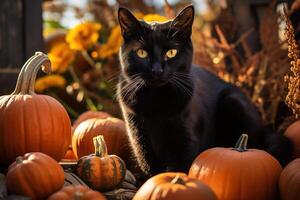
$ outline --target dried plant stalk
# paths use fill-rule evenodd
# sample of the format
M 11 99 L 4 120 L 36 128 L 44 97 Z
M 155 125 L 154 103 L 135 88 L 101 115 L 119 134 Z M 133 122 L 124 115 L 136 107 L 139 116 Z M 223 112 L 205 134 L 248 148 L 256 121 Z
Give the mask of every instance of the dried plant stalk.
M 282 84 L 284 77 L 289 72 L 289 61 L 287 56 L 286 41 L 282 41 L 276 33 L 280 33 L 280 24 L 282 20 L 280 15 L 276 11 L 276 3 L 271 3 L 265 14 L 260 20 L 259 29 L 259 34 L 261 45 L 261 49 L 253 53 L 247 43 L 248 38 L 253 32 L 258 30 L 252 29 L 245 32 L 236 39 L 229 39 L 230 35 L 236 34 L 231 31 L 224 31 L 224 23 L 211 26 L 211 32 L 215 27 L 215 37 L 212 36 L 212 31 L 210 34 L 204 33 L 202 28 L 194 26 L 193 35 L 193 42 L 195 51 L 194 62 L 210 70 L 220 77 L 224 80 L 238 86 L 252 101 L 257 107 L 260 112 L 263 119 L 267 124 L 272 126 L 274 130 L 283 122 L 288 114 L 284 112 L 281 106 L 285 100 L 286 92 L 288 88 L 286 84 Z M 226 9 L 221 12 L 229 16 L 232 11 L 230 9 Z M 234 24 L 234 18 L 230 18 L 231 24 Z M 231 34 L 226 34 L 228 32 Z
M 174 10 L 168 2 L 169 1 L 165 0 L 164 3 L 165 3 L 164 6 L 164 10 L 166 17 L 170 19 L 175 17 L 175 11 Z
M 300 0 L 295 0 L 291 6 L 291 10 L 292 12 L 298 10 L 300 7 Z
M 284 16 L 286 24 L 286 28 L 285 35 L 287 39 L 288 45 L 288 56 L 292 61 L 290 62 L 291 68 L 290 66 L 291 74 L 292 75 L 287 75 L 285 76 L 285 80 L 288 84 L 288 93 L 285 101 L 287 105 L 291 108 L 296 118 L 299 119 L 300 115 L 300 66 L 299 51 L 298 46 L 295 39 L 294 29 L 290 20 L 288 16 L 287 11 L 288 10 L 284 9 Z

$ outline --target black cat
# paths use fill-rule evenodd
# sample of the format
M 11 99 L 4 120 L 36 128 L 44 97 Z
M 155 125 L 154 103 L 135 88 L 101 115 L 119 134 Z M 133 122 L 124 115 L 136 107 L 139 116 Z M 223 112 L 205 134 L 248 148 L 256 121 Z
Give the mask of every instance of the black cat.
M 118 99 L 125 120 L 132 149 L 142 170 L 152 175 L 164 171 L 187 171 L 193 160 L 199 153 L 206 149 L 217 146 L 232 147 L 242 133 L 249 133 L 249 146 L 259 148 L 266 149 L 280 160 L 284 164 L 292 153 L 292 147 L 291 142 L 280 134 L 268 134 L 262 123 L 258 113 L 255 108 L 239 89 L 234 86 L 223 81 L 203 68 L 192 66 L 193 48 L 191 40 L 192 27 L 194 16 L 194 6 L 188 6 L 173 20 L 163 23 L 138 21 L 127 9 L 120 8 L 118 12 L 119 21 L 124 41 L 120 51 L 120 59 L 122 70 L 119 78 L 118 91 Z

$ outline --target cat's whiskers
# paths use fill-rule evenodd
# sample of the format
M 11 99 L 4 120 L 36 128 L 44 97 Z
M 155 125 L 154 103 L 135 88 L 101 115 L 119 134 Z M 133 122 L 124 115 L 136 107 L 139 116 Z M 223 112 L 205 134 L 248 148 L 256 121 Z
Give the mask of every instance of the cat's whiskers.
M 179 31 L 178 29 L 171 37 L 173 38 Z
M 182 86 L 191 97 L 192 95 L 192 90 L 190 86 L 191 83 L 188 82 L 188 80 L 178 77 L 176 77 L 178 80 L 178 84 L 179 82 Z
M 179 76 L 190 79 L 192 78 L 192 75 L 188 73 L 180 72 L 175 72 L 176 76 Z
M 131 76 L 130 77 L 130 81 L 124 80 L 127 82 L 122 88 L 122 86 L 124 82 L 120 82 L 120 86 L 121 86 L 120 90 L 118 90 L 117 95 L 119 95 L 123 97 L 123 99 L 126 99 L 130 101 L 134 100 L 135 95 L 138 90 L 144 85 L 145 85 L 145 81 L 140 77 L 140 74 L 136 74 Z
M 173 87 L 175 88 L 175 92 L 180 95 L 184 94 L 185 96 L 186 94 L 184 87 L 183 89 L 182 86 L 177 82 L 179 81 L 176 81 L 173 77 L 171 81 L 172 82 L 170 82 Z
M 188 83 L 188 81 L 190 78 L 191 77 L 186 74 L 176 73 L 175 72 L 169 81 L 175 88 L 176 90 L 176 88 L 182 93 L 183 93 L 188 96 L 192 96 L 192 92 L 190 87 L 188 87 L 190 83 Z
M 146 43 L 143 37 L 141 35 L 138 40 L 140 40 L 138 41 L 144 45 L 146 44 Z
M 181 94 L 180 90 L 181 91 L 176 85 L 176 84 L 173 77 L 171 77 L 168 81 L 174 88 L 177 95 L 180 95 Z
M 130 80 L 135 80 L 133 79 L 137 78 L 138 75 L 132 75 L 131 74 L 130 79 L 127 79 L 119 80 L 116 88 L 117 89 L 119 84 L 119 86 L 121 86 L 125 83 L 126 83 L 125 86 L 122 87 L 126 88 L 124 87 L 128 85 L 126 84 L 132 84 L 132 81 Z
M 124 80 L 119 80 L 119 82 L 117 88 L 119 87 L 121 89 L 117 90 L 117 94 L 115 95 L 123 95 L 126 90 L 127 92 L 128 87 L 132 84 L 132 81 L 130 82 L 129 83 L 127 79 L 122 79 Z M 133 75 L 132 77 L 131 75 L 131 79 L 134 80 L 136 77 L 137 79 L 137 77 Z
M 118 70 L 117 72 L 112 75 L 112 76 L 107 79 L 107 82 L 111 83 L 115 81 L 119 78 L 119 74 L 121 73 L 121 70 Z
M 128 100 L 129 99 L 131 99 L 133 94 L 141 80 L 137 78 L 135 81 L 131 82 L 131 84 L 128 84 L 126 88 L 124 90 L 125 93 L 123 93 L 124 97 L 124 98 L 129 96 Z
M 167 37 L 168 39 L 172 28 L 177 24 L 177 21 L 173 21 L 175 20 L 171 21 L 171 23 L 170 23 L 167 35 Z M 174 33 L 173 36 L 171 37 L 174 37 Z
M 142 79 L 141 79 L 136 82 L 138 83 L 136 83 L 133 91 L 131 91 L 131 97 L 130 95 L 129 99 L 131 102 L 133 100 L 135 96 L 137 91 L 145 84 L 145 81 Z
M 129 91 L 132 90 L 132 89 L 135 85 L 138 80 L 139 80 L 138 76 L 134 77 L 132 77 L 129 83 L 126 79 L 125 82 L 126 80 L 126 84 L 121 88 L 121 94 L 124 96 L 126 96 Z

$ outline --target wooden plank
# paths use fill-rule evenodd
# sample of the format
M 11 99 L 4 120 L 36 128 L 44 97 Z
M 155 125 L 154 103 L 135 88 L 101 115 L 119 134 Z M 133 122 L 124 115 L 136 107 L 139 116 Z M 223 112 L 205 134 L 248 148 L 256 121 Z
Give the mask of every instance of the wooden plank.
M 6 68 L 6 72 L 0 73 L 0 95 L 9 93 L 13 91 L 14 86 L 16 82 L 18 71 L 18 67 L 22 65 L 24 59 L 23 46 L 23 39 L 22 16 L 22 0 L 8 1 L 10 0 L 1 0 L 0 3 L 0 69 Z
M 0 95 L 2 95 L 13 91 L 17 79 L 18 73 L 24 62 L 36 51 L 41 51 L 43 46 L 42 29 L 42 0 L 0 0 Z
M 15 86 L 17 79 L 18 74 L 16 73 L 14 74 L 0 74 L 0 96 L 7 94 L 8 94 L 12 93 L 15 87 Z
M 13 1 L 7 0 L 1 0 L 0 3 L 0 67 L 6 66 L 5 67 L 17 66 L 21 65 L 24 59 L 23 48 L 23 38 L 22 15 L 22 0 L 17 0 Z
M 25 43 L 24 47 L 25 54 L 24 61 L 28 59 L 30 57 L 37 51 L 43 51 L 43 37 L 42 33 L 43 29 L 42 8 L 42 0 L 23 0 L 24 4 L 24 12 L 23 16 L 24 22 L 24 27 Z

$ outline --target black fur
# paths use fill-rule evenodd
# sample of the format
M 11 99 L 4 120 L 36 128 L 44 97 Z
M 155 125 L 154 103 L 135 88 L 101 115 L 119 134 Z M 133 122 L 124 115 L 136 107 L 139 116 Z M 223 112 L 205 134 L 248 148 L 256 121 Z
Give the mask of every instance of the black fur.
M 242 133 L 247 133 L 249 137 L 249 147 L 267 149 L 280 160 L 283 164 L 287 162 L 292 151 L 292 146 L 289 140 L 278 134 L 269 134 L 267 130 L 263 125 L 259 115 L 255 108 L 239 89 L 234 86 L 223 81 L 205 69 L 192 65 L 193 48 L 190 38 L 194 14 L 193 6 L 188 6 L 172 21 L 164 23 L 148 23 L 137 20 L 127 9 L 119 8 L 119 20 L 123 36 L 125 41 L 120 51 L 120 58 L 122 69 L 118 86 L 118 98 L 126 123 L 132 147 L 138 162 L 144 172 L 154 174 L 165 171 L 181 171 L 186 172 L 194 159 L 199 153 L 206 149 L 217 146 L 232 147 Z M 170 49 L 177 49 L 179 53 L 173 58 L 167 59 L 165 53 Z M 145 49 L 148 53 L 148 58 L 139 58 L 136 53 L 138 49 Z M 159 75 L 154 73 L 158 68 L 163 73 Z

